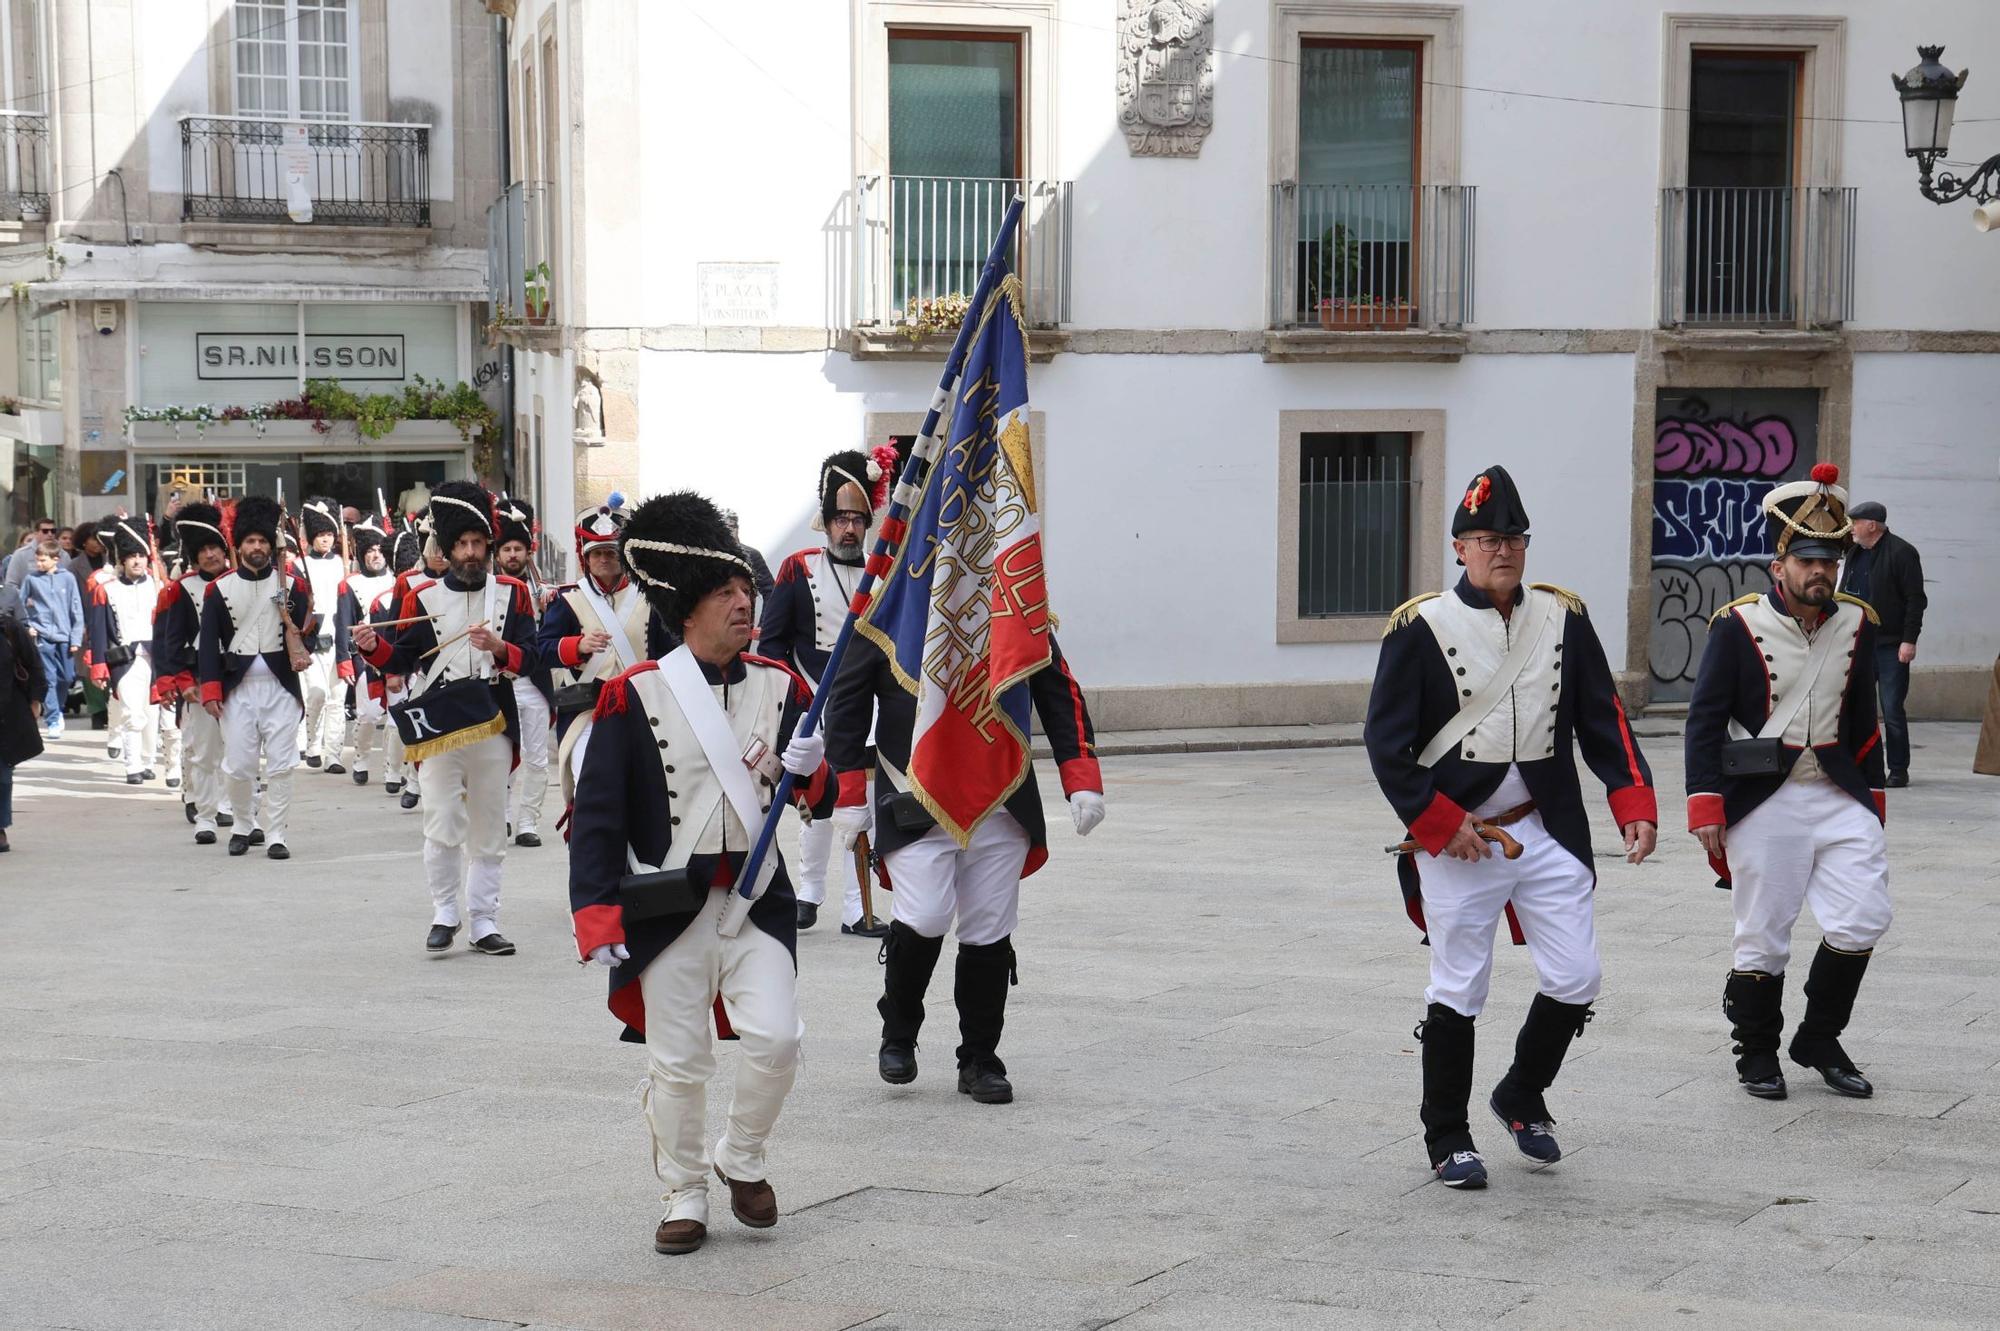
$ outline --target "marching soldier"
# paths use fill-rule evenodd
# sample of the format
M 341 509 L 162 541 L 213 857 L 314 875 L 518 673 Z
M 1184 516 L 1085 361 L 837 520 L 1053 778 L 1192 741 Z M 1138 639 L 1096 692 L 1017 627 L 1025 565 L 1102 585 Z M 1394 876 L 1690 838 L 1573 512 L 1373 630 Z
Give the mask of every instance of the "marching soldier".
M 127 784 L 138 785 L 157 776 L 150 764 L 156 759 L 159 740 L 159 714 L 153 699 L 154 665 L 152 659 L 153 623 L 163 587 L 149 572 L 150 545 L 133 519 L 117 519 L 110 534 L 115 574 L 93 587 L 86 615 L 91 644 L 91 675 L 118 702 L 117 717 L 123 724 L 117 742 L 124 761 Z
M 1540 985 L 1516 1040 L 1513 1063 L 1489 1097 L 1489 1108 L 1527 1159 L 1544 1166 L 1561 1158 L 1544 1096 L 1600 991 L 1601 971 L 1594 929 L 1591 837 L 1572 747 L 1604 785 L 1631 864 L 1643 861 L 1655 848 L 1657 811 L 1650 775 L 1617 695 L 1604 653 L 1580 599 L 1547 583 L 1523 587 L 1530 520 L 1505 468 L 1493 466 L 1476 476 L 1452 514 L 1453 547 L 1466 572 L 1449 592 L 1421 594 L 1395 611 L 1383 640 L 1367 714 L 1365 742 L 1376 778 L 1410 835 L 1397 864 L 1408 910 L 1430 943 L 1430 981 L 1422 1024 L 1423 1120 L 1429 1162 L 1440 1181 L 1453 1188 L 1483 1188 L 1488 1176 L 1469 1129 L 1468 1107 L 1474 1074 L 1474 1023 L 1487 997 L 1496 927 L 1504 911 L 1534 960 Z
M 396 580 L 383 551 L 387 533 L 372 516 L 350 529 L 356 568 L 342 583 L 335 634 L 342 646 L 339 674 L 352 685 L 354 696 L 354 721 L 348 733 L 352 748 L 351 776 L 355 785 L 367 785 L 371 755 L 378 738 L 394 728 L 386 726 L 386 690 L 382 674 L 350 651 L 353 626 L 371 617 Z
M 508 801 L 509 823 L 517 846 L 540 847 L 539 827 L 548 781 L 552 719 L 550 700 L 551 685 L 548 666 L 538 658 L 531 676 L 517 677 L 512 684 L 521 731 L 520 760 L 513 774 Z M 529 587 L 529 601 L 538 624 L 545 600 L 537 587 L 532 562 L 539 533 L 533 508 L 521 499 L 503 498 L 498 502 L 499 538 L 494 560 L 499 571 Z
M 197 671 L 203 708 L 220 726 L 224 740 L 223 775 L 228 804 L 238 821 L 228 841 L 228 854 L 241 857 L 252 844 L 265 844 L 269 859 L 288 860 L 287 827 L 303 702 L 300 673 L 311 665 L 302 640 L 287 631 L 307 621 L 311 593 L 303 577 L 285 573 L 279 565 L 279 506 L 274 499 L 251 495 L 236 502 L 230 533 L 236 548 L 236 567 L 211 583 L 203 596 Z M 264 787 L 261 805 L 253 805 L 253 788 L 261 767 Z
M 384 749 L 384 793 L 393 796 L 404 795 L 401 806 L 407 810 L 416 806 L 414 763 L 406 775 L 404 746 L 398 728 L 386 720 L 387 708 L 403 701 L 407 694 L 407 681 L 401 676 L 382 675 L 385 722 L 383 733 Z M 367 608 L 369 621 L 377 622 L 393 620 L 412 576 L 416 576 L 421 552 L 425 539 L 414 527 L 406 525 L 396 533 L 390 545 L 390 567 L 393 577 L 389 590 L 376 598 Z M 406 779 L 411 788 L 405 791 Z M 351 649 L 352 633 L 348 638 Z
M 341 510 L 337 500 L 323 496 L 308 499 L 301 512 L 307 549 L 299 563 L 312 594 L 313 608 L 310 619 L 300 627 L 313 663 L 305 679 L 304 753 L 306 766 L 336 774 L 345 771 L 339 761 L 344 741 L 345 719 L 340 699 L 342 671 L 348 648 L 335 631 L 341 587 L 349 571 L 339 548 Z
M 203 501 L 182 504 L 173 525 L 183 571 L 162 591 L 155 619 L 153 658 L 159 676 L 154 691 L 162 707 L 180 706 L 185 802 L 197 845 L 214 845 L 221 822 L 223 739 L 220 723 L 201 706 L 198 677 L 201 614 L 209 586 L 228 572 L 231 565 L 229 543 L 220 509 Z
M 579 957 L 611 968 L 609 1010 L 627 1026 L 623 1039 L 644 1041 L 650 1058 L 645 1103 L 666 1210 L 653 1239 L 659 1253 L 691 1253 L 705 1241 L 710 1167 L 729 1190 L 733 1215 L 749 1228 L 775 1225 L 779 1208 L 767 1174 L 766 1143 L 795 1078 L 803 1029 L 796 992 L 795 903 L 782 861 L 773 847 L 753 905 L 731 890 L 784 769 L 796 775 L 799 799 L 830 815 L 833 787 L 818 737 L 793 740 L 809 696 L 801 680 L 777 662 L 748 655 L 755 593 L 749 569 L 713 503 L 690 491 L 647 500 L 624 527 L 621 554 L 662 621 L 679 629 L 685 644 L 608 680 L 598 701 L 588 763 L 581 767 L 570 840 L 570 889 Z M 742 1047 L 725 1131 L 710 1157 L 705 1138 L 705 1089 L 715 1065 L 709 1029 L 711 1011 L 719 1028 L 732 1028 Z
M 1853 530 L 1835 465 L 1813 466 L 1810 480 L 1776 486 L 1762 502 L 1776 550 L 1770 592 L 1742 597 L 1719 611 L 1711 628 L 1689 707 L 1685 743 L 1690 825 L 1730 890 L 1735 920 L 1733 963 L 1725 981 L 1724 1010 L 1732 1024 L 1739 1081 L 1754 1098 L 1784 1099 L 1788 1091 L 1777 1054 L 1783 1027 L 1782 998 L 1793 928 L 1802 906 L 1809 903 L 1824 935 L 1804 986 L 1807 1006 L 1787 1052 L 1795 1063 L 1815 1069 L 1831 1090 L 1864 1099 L 1874 1090 L 1840 1044 L 1873 949 L 1891 923 L 1885 833 L 1885 763 L 1877 712 L 1874 612 L 1866 603 L 1833 590 Z
M 425 714 L 435 733 L 404 735 L 412 755 L 424 763 L 425 867 L 435 909 L 425 948 L 435 954 L 448 950 L 461 925 L 461 888 L 470 918 L 470 947 L 489 956 L 514 955 L 516 948 L 498 929 L 508 782 L 518 752 L 519 726 L 511 680 L 531 672 L 535 661 L 534 616 L 524 584 L 487 570 L 498 522 L 491 494 L 473 482 L 444 482 L 432 492 L 430 511 L 433 537 L 450 562 L 446 574 L 436 581 L 413 582 L 395 616 L 402 622 L 385 636 L 363 623 L 353 633 L 354 648 L 377 670 L 405 677 L 422 668 L 424 689 L 412 692 L 411 706 L 428 699 Z
M 863 575 L 867 537 L 898 469 L 894 445 L 884 445 L 867 454 L 852 449 L 828 456 L 819 469 L 813 529 L 827 534 L 824 546 L 794 553 L 782 562 L 764 607 L 759 650 L 797 670 L 816 690 L 823 685 L 827 659 L 847 617 L 855 589 Z M 812 928 L 825 895 L 834 836 L 832 823 L 808 820 L 801 829 L 798 928 Z M 851 868 L 851 858 L 843 856 L 838 875 L 845 884 L 841 933 L 873 938 L 886 936 L 887 925 L 864 922 L 860 884 Z

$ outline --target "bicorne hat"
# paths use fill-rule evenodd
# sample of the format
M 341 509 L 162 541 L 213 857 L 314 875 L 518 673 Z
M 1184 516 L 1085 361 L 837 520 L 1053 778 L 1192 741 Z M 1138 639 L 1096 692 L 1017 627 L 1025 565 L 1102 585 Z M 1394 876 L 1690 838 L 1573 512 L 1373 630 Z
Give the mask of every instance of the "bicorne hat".
M 1469 531 L 1487 531 L 1502 535 L 1523 535 L 1529 531 L 1529 519 L 1515 484 L 1503 466 L 1493 465 L 1476 474 L 1454 511 L 1450 531 L 1454 539 Z

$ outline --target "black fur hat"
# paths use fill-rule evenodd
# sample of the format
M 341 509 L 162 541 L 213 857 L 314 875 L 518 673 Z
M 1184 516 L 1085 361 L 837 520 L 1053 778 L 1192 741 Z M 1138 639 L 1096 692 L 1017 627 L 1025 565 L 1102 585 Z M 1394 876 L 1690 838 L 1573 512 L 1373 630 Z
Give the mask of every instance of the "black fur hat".
M 394 537 L 389 552 L 389 562 L 391 570 L 396 573 L 402 573 L 416 567 L 424 538 L 412 527 L 406 527 L 399 530 Z
M 679 491 L 646 500 L 634 511 L 618 539 L 621 558 L 655 610 L 668 625 L 678 628 L 703 598 L 733 578 L 752 579 L 751 571 L 718 506 L 694 491 Z
M 221 509 L 209 503 L 196 502 L 183 505 L 176 515 L 173 528 L 182 561 L 191 568 L 202 549 L 215 545 L 227 552 L 229 548 Z
M 115 559 L 121 562 L 134 555 L 147 555 L 151 549 L 146 534 L 146 519 L 142 516 L 113 519 L 108 536 L 99 538 L 111 546 Z
M 261 534 L 270 542 L 274 552 L 278 549 L 278 527 L 280 516 L 279 506 L 274 498 L 253 495 L 241 498 L 236 501 L 231 523 L 232 543 L 239 549 L 249 535 Z
M 338 536 L 341 526 L 342 507 L 336 498 L 321 496 L 308 496 L 300 512 L 305 538 L 308 542 L 319 534 L 332 534 Z
M 356 524 L 350 530 L 350 534 L 354 556 L 357 561 L 368 551 L 380 549 L 388 538 L 380 524 L 382 519 L 372 516 Z
M 498 524 L 494 511 L 493 496 L 474 481 L 446 481 L 432 489 L 428 511 L 438 545 L 448 558 L 461 535 L 471 532 L 486 536 L 490 552 L 496 543 L 495 532 Z
M 527 546 L 531 552 L 536 548 L 538 533 L 534 509 L 528 502 L 517 498 L 503 498 L 496 502 L 495 509 L 499 523 L 499 531 L 495 546 L 516 540 Z

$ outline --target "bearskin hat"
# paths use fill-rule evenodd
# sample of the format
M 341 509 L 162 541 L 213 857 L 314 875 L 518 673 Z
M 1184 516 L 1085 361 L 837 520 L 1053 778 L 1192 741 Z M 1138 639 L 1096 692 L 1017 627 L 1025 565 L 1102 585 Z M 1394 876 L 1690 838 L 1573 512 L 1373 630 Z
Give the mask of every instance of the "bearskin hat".
M 281 510 L 275 499 L 263 496 L 245 496 L 236 501 L 231 525 L 233 545 L 240 549 L 244 541 L 252 534 L 263 535 L 276 551 L 278 547 L 278 528 Z
M 380 524 L 381 520 L 371 515 L 351 528 L 350 533 L 354 556 L 357 561 L 368 551 L 380 549 L 387 539 L 387 535 Z
M 533 506 L 526 501 L 514 498 L 502 498 L 495 504 L 500 529 L 494 546 L 517 540 L 527 546 L 532 554 L 538 533 Z
M 1764 498 L 1761 505 L 1766 516 L 1772 547 L 1779 558 L 1789 554 L 1809 559 L 1840 559 L 1847 553 L 1852 541 L 1852 523 L 1846 490 L 1837 484 L 1840 475 L 1838 465 L 1822 462 L 1811 467 L 1809 479 L 1775 486 Z
M 113 519 L 107 543 L 111 546 L 114 557 L 119 563 L 133 555 L 149 555 L 150 547 L 145 530 L 145 520 L 142 516 Z
M 405 527 L 397 532 L 390 547 L 389 560 L 391 571 L 397 573 L 407 572 L 416 566 L 424 539 L 413 527 Z
M 300 512 L 305 538 L 308 542 L 317 535 L 328 534 L 338 536 L 341 528 L 342 508 L 338 500 L 328 496 L 309 496 Z
M 577 554 L 580 562 L 592 547 L 616 544 L 631 515 L 622 493 L 613 491 L 604 504 L 585 509 L 577 515 L 574 526 L 574 534 Z
M 621 558 L 655 610 L 667 624 L 678 628 L 702 599 L 734 577 L 752 579 L 751 571 L 719 508 L 704 496 L 692 491 L 680 491 L 646 500 L 624 525 L 619 544 Z
M 494 543 L 497 524 L 492 495 L 474 481 L 448 481 L 439 484 L 432 492 L 428 510 L 433 532 L 440 548 L 448 558 L 461 535 L 470 532 L 486 536 L 490 548 Z
M 180 508 L 174 520 L 173 530 L 182 561 L 191 567 L 202 550 L 209 546 L 217 546 L 227 552 L 230 548 L 221 510 L 213 504 L 194 502 L 185 504 Z
M 821 464 L 818 483 L 818 516 L 813 525 L 813 530 L 826 531 L 835 513 L 842 508 L 839 499 L 841 488 L 852 483 L 860 493 L 872 518 L 886 502 L 896 473 L 897 455 L 895 445 L 889 442 L 865 453 L 859 450 L 845 450 L 832 454 Z

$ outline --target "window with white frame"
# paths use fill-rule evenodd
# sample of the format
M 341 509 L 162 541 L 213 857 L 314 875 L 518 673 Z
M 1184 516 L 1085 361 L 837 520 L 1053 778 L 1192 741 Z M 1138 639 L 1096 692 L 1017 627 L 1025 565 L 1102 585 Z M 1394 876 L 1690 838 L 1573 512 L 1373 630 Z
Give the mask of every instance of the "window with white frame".
M 237 113 L 247 117 L 320 121 L 352 121 L 356 104 L 354 43 L 355 27 L 354 0 L 236 0 L 233 9 L 233 52 Z

